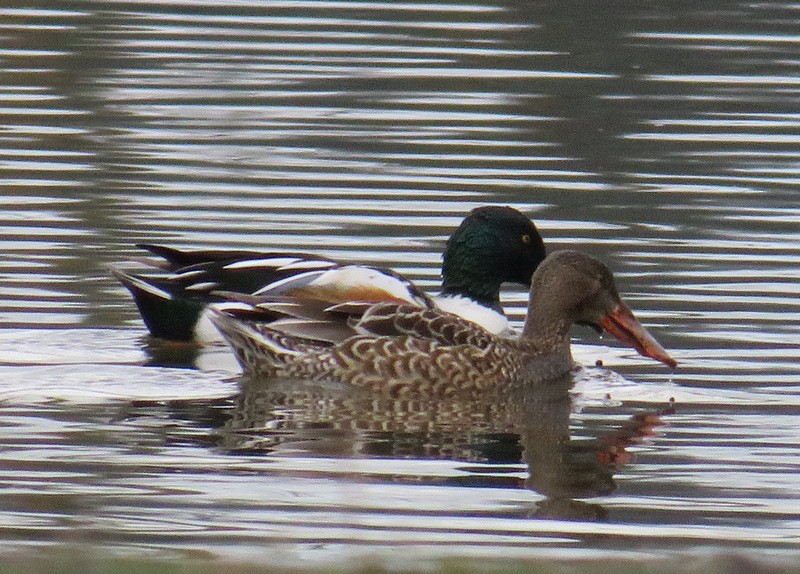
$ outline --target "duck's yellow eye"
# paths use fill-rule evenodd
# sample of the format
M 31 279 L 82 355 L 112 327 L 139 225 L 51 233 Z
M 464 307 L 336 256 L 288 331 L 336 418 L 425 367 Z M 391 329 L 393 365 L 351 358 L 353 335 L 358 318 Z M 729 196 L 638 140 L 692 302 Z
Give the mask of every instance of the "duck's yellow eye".
M 522 243 L 527 245 L 530 244 L 532 239 L 530 234 L 523 234 L 521 237 L 521 239 Z

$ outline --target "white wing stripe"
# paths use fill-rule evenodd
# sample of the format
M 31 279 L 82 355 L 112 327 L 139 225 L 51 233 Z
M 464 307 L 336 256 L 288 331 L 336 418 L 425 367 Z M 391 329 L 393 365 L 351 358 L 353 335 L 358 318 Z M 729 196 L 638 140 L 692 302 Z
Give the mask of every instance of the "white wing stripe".
M 183 280 L 191 278 L 200 275 L 204 274 L 206 272 L 203 270 L 192 270 L 179 273 L 172 276 L 172 279 L 177 280 Z
M 279 268 L 279 271 L 299 269 L 329 269 L 338 266 L 337 262 L 314 260 L 299 260 L 299 261 L 285 265 Z
M 214 282 L 200 282 L 202 283 L 197 283 L 189 286 L 184 289 L 187 291 L 206 291 L 213 288 L 218 286 L 218 283 Z
M 140 289 L 154 296 L 167 300 L 173 300 L 173 295 L 168 292 L 142 280 L 137 277 L 125 275 L 126 278 Z
M 325 272 L 321 270 L 311 271 L 290 276 L 290 277 L 279 280 L 269 284 L 252 293 L 252 295 L 261 295 L 268 293 L 286 285 L 296 282 L 305 285 L 312 281 L 312 280 Z
M 296 257 L 277 257 L 273 258 L 251 259 L 237 261 L 223 266 L 223 269 L 241 269 L 258 268 L 260 267 L 273 269 L 282 267 L 302 260 Z

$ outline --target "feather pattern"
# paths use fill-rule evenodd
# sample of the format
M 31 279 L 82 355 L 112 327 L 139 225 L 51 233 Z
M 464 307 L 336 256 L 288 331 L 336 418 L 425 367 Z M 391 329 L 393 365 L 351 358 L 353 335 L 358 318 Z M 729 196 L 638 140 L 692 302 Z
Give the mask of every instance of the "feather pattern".
M 463 318 L 440 310 L 393 303 L 366 304 L 359 302 L 331 306 L 322 310 L 324 316 L 308 322 L 309 329 L 301 336 L 286 330 L 284 321 L 254 321 L 235 316 L 237 312 L 216 311 L 212 319 L 233 348 L 245 372 L 254 376 L 341 382 L 398 397 L 428 394 L 439 396 L 482 393 L 502 385 L 553 379 L 569 371 L 573 364 L 569 347 L 569 329 L 573 323 L 613 326 L 611 332 L 643 354 L 674 366 L 675 362 L 636 320 L 620 299 L 610 273 L 599 261 L 573 251 L 560 251 L 550 256 L 535 273 L 525 329 L 519 338 L 509 338 L 496 335 Z M 348 325 L 335 338 L 316 336 L 314 329 L 322 325 Z M 271 303 L 267 299 L 254 307 L 266 311 Z
M 406 278 L 390 270 L 354 263 L 344 263 L 322 256 L 300 253 L 209 250 L 186 251 L 159 245 L 143 244 L 139 246 L 164 260 L 145 261 L 165 274 L 158 276 L 133 275 L 119 271 L 111 271 L 131 293 L 149 330 L 156 337 L 180 340 L 196 340 L 196 325 L 207 316 L 207 306 L 225 300 L 221 292 L 269 297 L 282 296 L 326 301 L 332 304 L 359 301 L 404 303 L 425 308 L 441 307 L 482 325 L 494 332 L 508 331 L 508 323 L 499 300 L 500 286 L 504 281 L 529 285 L 532 273 L 545 255 L 543 242 L 534 224 L 528 217 L 509 207 L 485 206 L 472 211 L 448 240 L 444 254 L 442 296 L 432 298 Z

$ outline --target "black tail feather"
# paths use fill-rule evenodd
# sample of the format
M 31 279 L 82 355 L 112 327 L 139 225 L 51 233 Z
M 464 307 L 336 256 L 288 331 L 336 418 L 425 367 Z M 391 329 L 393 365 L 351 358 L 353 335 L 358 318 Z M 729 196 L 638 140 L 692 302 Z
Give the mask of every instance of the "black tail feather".
M 147 328 L 154 337 L 176 341 L 194 341 L 194 328 L 204 307 L 202 303 L 185 298 L 175 296 L 164 288 L 169 285 L 164 281 L 132 275 L 116 270 L 112 270 L 112 274 L 126 287 L 133 297 Z

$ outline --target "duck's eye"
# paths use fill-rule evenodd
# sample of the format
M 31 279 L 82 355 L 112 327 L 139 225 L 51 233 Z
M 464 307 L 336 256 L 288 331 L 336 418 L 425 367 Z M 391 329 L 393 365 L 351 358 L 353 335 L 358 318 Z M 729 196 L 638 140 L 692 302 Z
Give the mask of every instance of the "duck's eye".
M 532 240 L 531 235 L 526 233 L 526 234 L 521 235 L 521 239 L 522 243 L 527 245 L 531 243 Z

